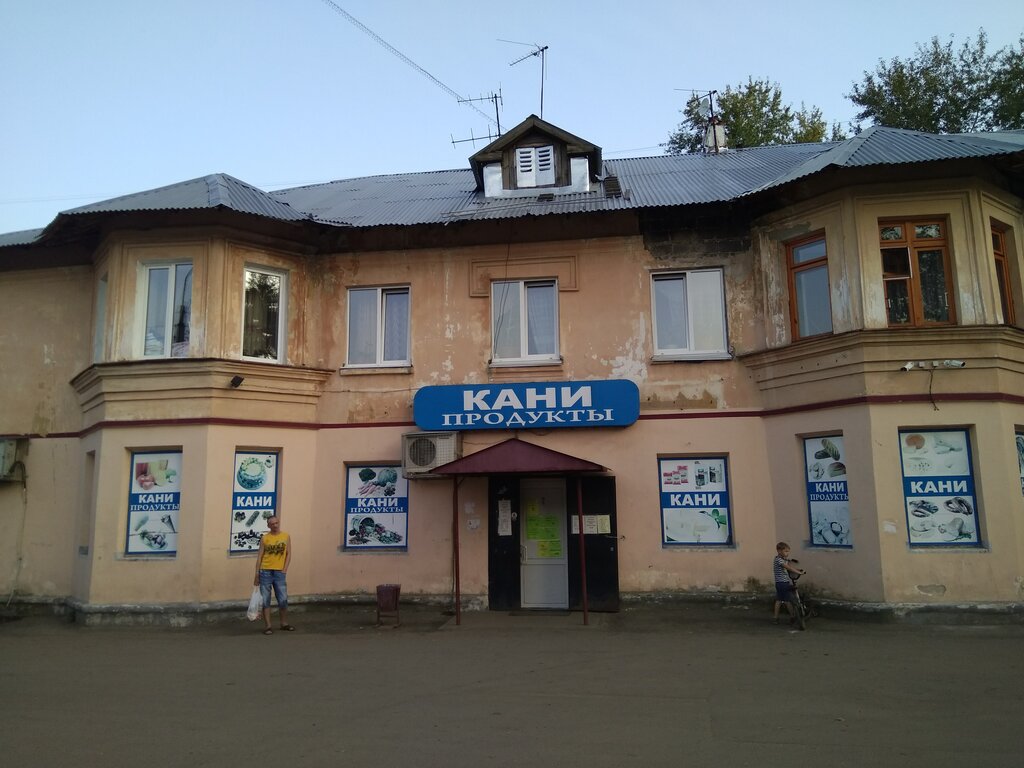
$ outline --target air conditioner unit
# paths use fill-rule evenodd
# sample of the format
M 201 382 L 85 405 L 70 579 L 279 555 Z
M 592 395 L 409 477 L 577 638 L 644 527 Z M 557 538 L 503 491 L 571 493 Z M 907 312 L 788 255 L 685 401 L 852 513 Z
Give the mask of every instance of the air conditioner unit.
M 13 479 L 14 468 L 17 458 L 17 439 L 0 439 L 0 480 L 9 480 Z
M 403 435 L 403 452 L 402 469 L 404 477 L 416 479 L 436 477 L 432 472 L 435 468 L 461 457 L 460 432 L 416 432 Z

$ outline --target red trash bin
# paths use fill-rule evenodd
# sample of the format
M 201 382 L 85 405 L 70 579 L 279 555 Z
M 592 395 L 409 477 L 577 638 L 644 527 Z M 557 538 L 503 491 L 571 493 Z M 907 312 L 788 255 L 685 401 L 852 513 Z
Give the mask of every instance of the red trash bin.
M 396 622 L 396 626 L 400 625 L 399 608 L 400 584 L 382 584 L 376 586 L 377 614 L 377 626 L 382 625 L 382 618 L 394 618 Z

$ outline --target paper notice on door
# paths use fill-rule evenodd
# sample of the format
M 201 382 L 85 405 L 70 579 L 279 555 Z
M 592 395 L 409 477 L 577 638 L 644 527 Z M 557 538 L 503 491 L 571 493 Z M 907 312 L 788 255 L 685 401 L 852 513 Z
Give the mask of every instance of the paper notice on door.
M 539 558 L 558 558 L 562 556 L 562 544 L 560 539 L 542 540 L 537 541 L 537 554 Z
M 610 515 L 597 515 L 597 533 L 602 534 L 611 534 Z
M 511 506 L 509 501 L 499 501 L 498 512 L 498 524 L 497 528 L 499 536 L 512 536 Z
M 600 516 L 594 515 L 585 515 L 583 518 L 583 525 L 584 535 L 597 534 L 601 532 L 600 527 Z M 572 534 L 579 535 L 579 516 L 572 516 L 571 521 L 571 528 Z

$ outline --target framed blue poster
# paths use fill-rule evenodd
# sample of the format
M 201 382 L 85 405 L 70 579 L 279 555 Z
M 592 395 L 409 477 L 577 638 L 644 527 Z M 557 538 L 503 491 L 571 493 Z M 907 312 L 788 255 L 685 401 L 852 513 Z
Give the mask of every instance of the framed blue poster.
M 659 476 L 663 545 L 731 545 L 732 538 L 726 457 L 698 457 L 694 458 L 659 458 Z
M 852 547 L 848 488 L 847 481 L 847 461 L 843 437 L 838 434 L 824 437 L 806 438 L 803 442 L 805 461 L 805 480 L 807 492 L 810 529 L 810 545 L 815 546 L 840 547 Z
M 182 451 L 132 452 L 131 457 L 131 477 L 130 481 L 125 553 L 129 555 L 141 555 L 172 556 L 176 554 L 179 523 L 181 480 Z
M 258 550 L 262 536 L 269 528 L 266 521 L 277 514 L 278 502 L 277 488 L 279 455 L 275 452 L 236 451 L 234 462 L 232 503 L 229 551 L 233 553 Z
M 950 430 L 899 430 L 904 495 L 909 542 L 912 547 L 981 546 L 976 496 L 968 432 L 963 429 Z
M 354 465 L 346 465 L 346 490 L 343 539 L 343 547 L 347 550 L 389 550 L 407 549 L 409 500 L 408 493 L 408 480 L 402 475 L 399 464 Z

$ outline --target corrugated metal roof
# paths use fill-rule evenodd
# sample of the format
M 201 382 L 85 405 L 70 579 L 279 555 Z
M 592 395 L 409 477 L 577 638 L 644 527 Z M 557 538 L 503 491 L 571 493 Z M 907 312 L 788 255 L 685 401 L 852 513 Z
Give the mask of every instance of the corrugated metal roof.
M 273 198 L 261 190 L 226 174 L 213 174 L 202 177 L 134 194 L 119 197 L 64 211 L 62 215 L 77 215 L 90 213 L 156 210 L 184 210 L 225 208 L 245 213 L 288 221 L 307 220 L 309 215 L 294 210 L 284 203 Z
M 44 230 L 40 228 L 0 234 L 0 247 L 23 245 L 29 245 L 37 240 Z

